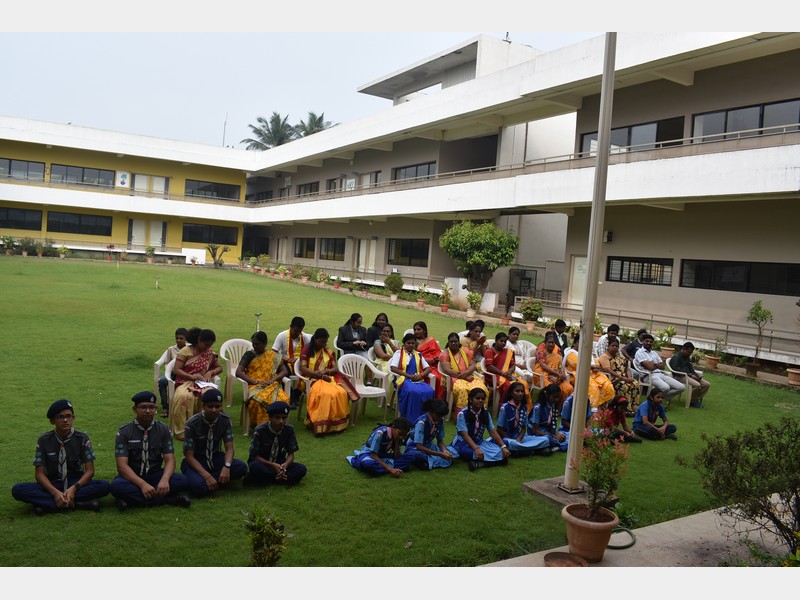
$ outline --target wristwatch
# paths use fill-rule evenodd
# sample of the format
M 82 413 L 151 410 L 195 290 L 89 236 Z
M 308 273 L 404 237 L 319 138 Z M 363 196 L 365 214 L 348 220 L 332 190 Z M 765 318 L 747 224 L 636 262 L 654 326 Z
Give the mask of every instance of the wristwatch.
M 224 468 L 225 467 L 230 469 L 232 465 L 230 462 L 225 462 L 224 464 Z
M 76 492 L 80 490 L 82 486 L 81 485 L 79 482 L 77 482 L 72 486 L 75 488 Z

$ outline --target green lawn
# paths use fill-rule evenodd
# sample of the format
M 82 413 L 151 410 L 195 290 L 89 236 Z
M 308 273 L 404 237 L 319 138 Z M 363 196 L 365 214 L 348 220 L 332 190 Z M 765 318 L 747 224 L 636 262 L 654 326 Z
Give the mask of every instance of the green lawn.
M 367 326 L 378 312 L 387 312 L 398 336 L 418 319 L 427 321 L 430 333 L 442 342 L 450 331 L 462 331 L 464 321 L 440 315 L 240 272 L 186 267 L 2 256 L 0 260 L 5 350 L 3 354 L 4 401 L 0 440 L 0 486 L 6 493 L 0 504 L 0 566 L 246 566 L 249 555 L 241 510 L 262 506 L 277 515 L 291 535 L 281 566 L 471 566 L 566 544 L 559 508 L 522 492 L 522 482 L 563 475 L 565 455 L 512 460 L 508 467 L 469 472 L 465 464 L 432 472 L 412 471 L 401 478 L 368 478 L 349 467 L 343 458 L 361 445 L 383 413 L 373 401 L 355 429 L 318 439 L 298 426 L 299 461 L 308 465 L 309 475 L 296 488 L 243 489 L 239 483 L 186 509 L 170 507 L 118 512 L 108 497 L 100 513 L 79 512 L 35 518 L 29 506 L 14 501 L 9 492 L 13 483 L 33 480 L 32 462 L 36 437 L 50 426 L 44 415 L 51 402 L 63 396 L 76 404 L 76 428 L 89 432 L 97 454 L 97 478 L 114 478 L 113 439 L 118 426 L 132 417 L 130 397 L 138 391 L 152 389 L 152 363 L 171 342 L 176 326 L 212 328 L 217 334 L 216 348 L 232 337 L 249 338 L 255 328 L 255 313 L 262 312 L 261 327 L 270 337 L 287 327 L 292 315 L 303 315 L 309 331 L 325 326 L 333 337 L 352 312 L 361 312 Z M 678 427 L 679 441 L 632 445 L 628 472 L 618 492 L 625 507 L 639 516 L 639 527 L 710 508 L 695 472 L 674 464 L 675 455 L 691 456 L 699 447 L 699 432 L 723 433 L 758 425 L 785 415 L 800 416 L 800 396 L 796 393 L 710 374 L 711 387 L 704 410 L 688 410 L 674 404 L 669 417 Z M 200 539 L 214 539 L 214 553 L 188 551 Z M 246 458 L 248 439 L 237 436 L 237 456 Z M 239 405 L 228 411 L 238 425 Z M 447 423 L 448 442 L 455 431 L 453 423 Z M 141 529 L 159 533 L 143 537 Z

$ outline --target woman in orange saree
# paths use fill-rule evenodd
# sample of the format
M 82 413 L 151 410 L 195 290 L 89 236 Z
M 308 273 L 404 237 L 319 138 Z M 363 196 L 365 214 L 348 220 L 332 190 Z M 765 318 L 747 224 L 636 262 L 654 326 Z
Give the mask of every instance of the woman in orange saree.
M 488 390 L 481 376 L 476 374 L 477 368 L 473 359 L 472 351 L 461 346 L 459 337 L 457 333 L 453 332 L 448 335 L 447 348 L 441 353 L 439 363 L 441 372 L 451 378 L 453 402 L 453 415 L 469 404 L 468 395 L 471 390 L 477 387 L 483 390 L 488 398 L 489 396 Z
M 248 383 L 248 395 L 247 406 L 251 429 L 269 420 L 267 409 L 270 404 L 276 401 L 282 401 L 289 404 L 290 400 L 283 389 L 282 384 L 282 379 L 288 375 L 288 371 L 280 353 L 271 350 L 267 351 L 267 334 L 262 331 L 257 331 L 251 338 L 253 349 L 244 353 L 236 370 L 236 377 Z
M 174 394 L 170 401 L 169 416 L 169 425 L 174 437 L 179 440 L 183 440 L 186 420 L 193 415 L 200 412 L 200 395 L 203 391 L 197 382 L 212 382 L 215 376 L 221 373 L 222 369 L 217 356 L 212 347 L 217 338 L 211 329 L 200 330 L 194 329 L 187 333 L 187 344 L 179 353 L 175 360 L 173 371 L 176 386 Z
M 339 371 L 333 354 L 327 347 L 329 336 L 327 329 L 320 328 L 316 330 L 309 345 L 304 348 L 300 358 L 300 374 L 310 380 L 307 402 L 307 413 L 304 424 L 312 430 L 315 435 L 320 436 L 328 433 L 344 431 L 348 428 L 351 408 L 351 402 L 357 401 L 360 397 L 348 378 Z
M 536 363 L 534 367 L 534 378 L 538 374 L 543 380 L 542 385 L 557 384 L 561 390 L 561 396 L 557 406 L 559 415 L 561 404 L 573 391 L 573 387 L 569 382 L 562 366 L 562 355 L 557 351 L 555 333 L 549 332 L 545 335 L 544 346 L 537 349 L 536 356 Z
M 615 396 L 615 390 L 610 380 L 601 370 L 600 366 L 593 363 L 590 370 L 588 393 L 590 407 L 595 411 L 603 406 Z M 580 335 L 576 334 L 573 339 L 571 347 L 565 351 L 564 362 L 564 366 L 568 377 L 574 378 L 578 365 L 578 350 Z
M 435 392 L 435 398 L 443 398 L 445 393 L 444 387 L 441 374 L 438 369 L 439 358 L 442 352 L 442 350 L 437 341 L 432 337 L 428 336 L 428 331 L 426 323 L 422 321 L 417 321 L 413 326 L 414 335 L 417 340 L 417 350 L 427 362 L 436 379 Z

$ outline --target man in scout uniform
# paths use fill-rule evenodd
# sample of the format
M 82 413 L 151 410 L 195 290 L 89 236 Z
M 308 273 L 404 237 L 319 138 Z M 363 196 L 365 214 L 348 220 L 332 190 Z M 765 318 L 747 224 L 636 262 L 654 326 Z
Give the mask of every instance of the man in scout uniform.
M 167 425 L 155 420 L 156 397 L 152 392 L 142 391 L 132 397 L 135 418 L 131 422 L 121 426 L 116 436 L 115 452 L 118 475 L 111 483 L 111 493 L 117 500 L 117 506 L 122 512 L 130 506 L 152 506 L 167 504 L 189 507 L 191 503 L 190 499 L 182 493 L 188 488 L 188 480 L 183 474 L 175 473 L 175 461 L 172 435 Z
M 247 465 L 242 461 L 234 458 L 234 449 L 232 425 L 230 417 L 222 411 L 223 396 L 218 389 L 208 389 L 201 395 L 202 411 L 194 415 L 186 422 L 183 448 L 184 456 L 181 466 L 181 472 L 188 478 L 190 491 L 196 496 L 201 497 L 234 480 L 241 479 L 247 473 Z M 224 444 L 224 452 L 219 449 Z
M 290 409 L 286 402 L 278 401 L 269 405 L 268 409 L 269 421 L 261 424 L 254 431 L 251 442 L 248 465 L 250 471 L 243 481 L 243 485 L 263 485 L 275 483 L 296 484 L 306 475 L 307 469 L 304 464 L 294 462 L 294 454 L 298 449 L 294 427 L 287 423 Z
M 110 490 L 109 482 L 102 480 L 93 480 L 95 455 L 88 434 L 74 429 L 74 410 L 71 401 L 63 399 L 53 403 L 45 414 L 55 428 L 41 435 L 38 439 L 34 461 L 36 482 L 15 484 L 12 489 L 12 496 L 19 501 L 33 504 L 35 514 L 40 517 L 47 512 L 55 512 L 61 510 L 80 509 L 98 511 L 100 507 L 98 499 L 107 495 Z

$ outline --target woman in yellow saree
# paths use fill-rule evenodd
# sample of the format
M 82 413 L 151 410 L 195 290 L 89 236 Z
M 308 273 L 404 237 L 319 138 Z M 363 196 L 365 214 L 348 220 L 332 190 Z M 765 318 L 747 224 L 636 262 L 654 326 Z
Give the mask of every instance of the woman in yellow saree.
M 562 356 L 557 350 L 555 332 L 549 332 L 545 335 L 544 346 L 537 349 L 536 356 L 536 363 L 534 367 L 534 377 L 538 374 L 543 379 L 542 384 L 545 385 L 556 383 L 561 390 L 561 396 L 558 402 L 558 414 L 560 414 L 561 403 L 573 392 L 573 387 L 569 382 L 562 365 Z
M 468 395 L 471 389 L 481 388 L 489 398 L 488 389 L 480 376 L 476 375 L 477 367 L 473 359 L 472 351 L 461 346 L 459 337 L 457 333 L 453 332 L 448 335 L 447 348 L 441 353 L 439 361 L 440 371 L 451 378 L 453 402 L 453 414 L 457 413 L 463 408 L 469 404 Z
M 247 406 L 251 429 L 269 420 L 267 409 L 269 405 L 276 401 L 290 402 L 282 386 L 282 379 L 289 375 L 280 353 L 267 349 L 267 335 L 262 331 L 258 331 L 251 336 L 253 349 L 244 353 L 236 370 L 236 377 L 248 383 L 248 397 Z
M 590 407 L 595 410 L 599 409 L 615 396 L 615 390 L 610 380 L 601 370 L 599 365 L 592 363 L 590 370 L 588 393 Z M 571 347 L 565 351 L 564 361 L 564 365 L 567 375 L 572 378 L 574 384 L 574 378 L 578 365 L 578 350 L 580 334 L 575 334 Z
M 348 428 L 352 402 L 357 401 L 360 397 L 348 378 L 339 371 L 333 354 L 327 347 L 329 336 L 327 329 L 319 328 L 315 332 L 309 345 L 304 348 L 300 358 L 300 374 L 310 380 L 307 402 L 307 412 L 305 424 L 317 437 L 328 433 L 344 431 Z

